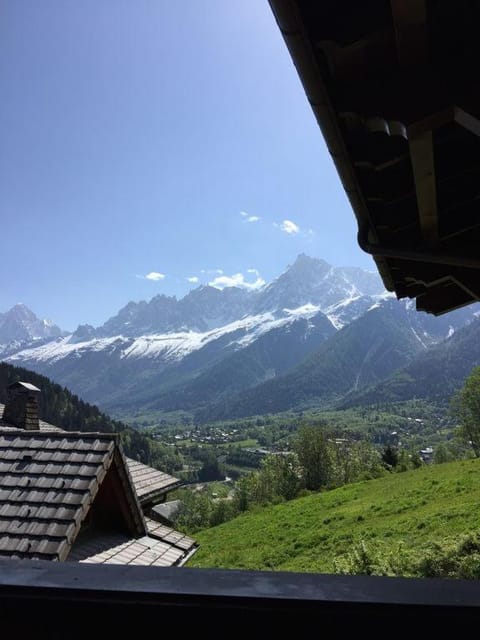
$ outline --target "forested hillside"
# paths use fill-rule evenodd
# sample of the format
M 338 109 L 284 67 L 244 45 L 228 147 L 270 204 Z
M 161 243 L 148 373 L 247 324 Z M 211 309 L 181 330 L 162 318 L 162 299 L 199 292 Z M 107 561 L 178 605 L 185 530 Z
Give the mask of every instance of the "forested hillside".
M 0 363 L 0 403 L 6 403 L 6 387 L 16 381 L 24 381 L 32 383 L 41 390 L 39 402 L 39 413 L 42 420 L 69 431 L 87 431 L 116 432 L 121 434 L 122 441 L 126 455 L 147 463 L 151 460 L 151 447 L 149 439 L 135 430 L 101 412 L 97 407 L 83 401 L 66 389 L 54 383 L 44 376 L 22 368 L 16 367 L 6 363 Z

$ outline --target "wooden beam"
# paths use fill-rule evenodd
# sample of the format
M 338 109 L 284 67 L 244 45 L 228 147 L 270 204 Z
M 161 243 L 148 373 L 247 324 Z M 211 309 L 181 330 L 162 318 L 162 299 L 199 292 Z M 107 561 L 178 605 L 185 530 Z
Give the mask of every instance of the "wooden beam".
M 419 121 L 409 126 L 409 135 L 414 136 L 427 130 L 433 130 L 449 124 L 455 123 L 467 130 L 475 136 L 480 137 L 480 120 L 456 105 L 431 114 Z
M 421 229 L 423 236 L 430 246 L 438 245 L 439 241 L 439 234 L 437 208 L 437 196 L 435 174 L 433 144 L 433 138 L 432 131 L 428 130 L 415 136 L 409 137 L 409 147 L 416 191 L 417 203 Z
M 439 242 L 437 204 L 432 130 L 423 128 L 418 131 L 412 130 L 410 126 L 408 132 L 410 154 L 416 191 L 417 204 L 422 234 L 428 244 L 434 248 Z M 426 31 L 426 11 L 425 0 L 391 0 L 391 7 L 396 39 L 398 59 L 401 68 L 406 69 L 424 67 L 428 61 L 428 51 Z
M 472 303 L 476 300 L 453 280 L 443 286 L 433 287 L 417 297 L 416 307 L 418 311 L 425 311 L 437 316 Z M 448 298 L 448 305 L 444 304 Z

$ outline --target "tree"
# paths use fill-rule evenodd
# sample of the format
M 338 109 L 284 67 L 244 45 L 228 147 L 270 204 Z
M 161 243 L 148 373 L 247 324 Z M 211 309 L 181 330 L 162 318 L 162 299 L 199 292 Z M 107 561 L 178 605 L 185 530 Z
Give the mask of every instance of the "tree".
M 453 415 L 459 422 L 460 434 L 468 443 L 472 448 L 475 457 L 480 457 L 480 367 L 475 367 L 465 381 L 464 385 L 453 397 L 451 401 L 451 411 Z
M 246 475 L 237 482 L 234 500 L 234 506 L 239 511 L 245 511 L 253 504 L 266 504 L 280 500 L 291 500 L 297 496 L 300 488 L 300 472 L 295 455 L 269 455 L 262 462 L 259 470 Z
M 304 483 L 306 488 L 312 490 L 317 490 L 327 485 L 330 481 L 332 477 L 333 469 L 332 455 L 327 436 L 323 430 L 318 426 L 305 426 L 300 427 L 294 446 L 302 471 Z
M 383 462 L 387 468 L 393 468 L 397 466 L 399 461 L 399 456 L 397 448 L 389 444 L 384 448 L 384 449 L 381 455 Z
M 262 462 L 262 466 L 259 475 L 263 477 L 268 488 L 268 492 L 272 498 L 279 497 L 288 500 L 295 498 L 299 490 L 299 472 L 295 455 L 286 456 L 282 455 L 268 455 Z
M 225 475 L 224 470 L 220 464 L 217 457 L 213 451 L 207 450 L 203 456 L 203 465 L 199 473 L 199 481 L 203 482 L 216 480 L 223 479 Z

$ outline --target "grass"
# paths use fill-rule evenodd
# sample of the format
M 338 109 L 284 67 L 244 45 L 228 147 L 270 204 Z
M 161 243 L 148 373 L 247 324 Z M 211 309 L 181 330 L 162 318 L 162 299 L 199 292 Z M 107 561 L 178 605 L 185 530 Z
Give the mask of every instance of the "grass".
M 212 567 L 333 573 L 355 546 L 364 543 L 379 552 L 398 552 L 412 559 L 420 558 L 432 544 L 458 540 L 462 535 L 480 531 L 480 459 L 431 466 L 346 486 L 330 491 L 310 495 L 293 501 L 248 512 L 229 522 L 195 534 L 201 547 L 187 565 L 191 567 Z

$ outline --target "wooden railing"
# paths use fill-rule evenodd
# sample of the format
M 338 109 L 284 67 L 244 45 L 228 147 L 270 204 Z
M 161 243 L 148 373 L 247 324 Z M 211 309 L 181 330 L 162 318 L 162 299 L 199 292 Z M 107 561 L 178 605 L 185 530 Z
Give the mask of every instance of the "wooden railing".
M 398 632 L 415 636 L 419 629 L 444 632 L 448 628 L 466 628 L 480 619 L 480 583 L 437 579 L 416 579 L 243 571 L 132 567 L 2 559 L 0 563 L 0 633 L 2 638 L 65 638 L 126 637 L 127 628 L 134 631 L 133 640 L 148 632 L 148 638 L 161 638 L 167 635 L 181 639 L 190 628 L 196 637 L 235 638 L 272 637 L 271 633 L 293 632 L 293 640 L 302 637 L 317 638 L 333 630 L 338 638 L 343 631 L 367 632 L 369 637 L 397 637 Z

